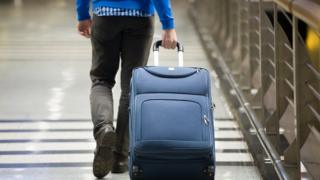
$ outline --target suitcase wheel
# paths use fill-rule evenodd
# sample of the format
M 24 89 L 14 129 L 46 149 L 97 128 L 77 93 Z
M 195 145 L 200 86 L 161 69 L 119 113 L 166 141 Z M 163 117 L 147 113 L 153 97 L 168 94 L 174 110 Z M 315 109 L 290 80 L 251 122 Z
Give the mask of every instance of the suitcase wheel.
M 203 173 L 206 174 L 207 178 L 208 176 L 207 180 L 213 180 L 214 179 L 215 171 L 215 167 L 213 166 L 208 166 L 207 168 L 203 170 Z
M 142 175 L 143 172 L 141 168 L 137 166 L 132 166 L 132 176 L 131 180 L 139 180 Z

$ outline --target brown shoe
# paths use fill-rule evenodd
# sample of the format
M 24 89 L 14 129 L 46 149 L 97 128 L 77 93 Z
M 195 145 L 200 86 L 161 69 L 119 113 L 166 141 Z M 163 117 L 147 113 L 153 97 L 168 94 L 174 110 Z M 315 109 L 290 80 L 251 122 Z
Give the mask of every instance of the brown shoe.
M 115 141 L 116 135 L 113 127 L 109 126 L 106 126 L 103 132 L 101 132 L 96 140 L 97 142 L 93 163 L 93 174 L 98 178 L 102 178 L 107 175 L 110 171 L 112 167 L 113 161 L 113 149 L 115 145 Z

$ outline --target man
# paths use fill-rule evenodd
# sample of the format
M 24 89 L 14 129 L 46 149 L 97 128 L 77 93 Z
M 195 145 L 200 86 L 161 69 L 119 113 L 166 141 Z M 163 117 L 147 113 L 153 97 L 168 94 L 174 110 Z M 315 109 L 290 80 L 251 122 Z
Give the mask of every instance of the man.
M 90 74 L 92 83 L 90 99 L 92 120 L 94 125 L 94 136 L 97 144 L 93 163 L 93 172 L 96 177 L 101 178 L 107 175 L 111 171 L 114 173 L 122 173 L 127 171 L 128 149 L 128 117 L 129 95 L 129 87 L 132 71 L 136 67 L 146 65 L 148 59 L 150 47 L 152 42 L 154 30 L 154 6 L 160 18 L 163 30 L 162 39 L 162 46 L 168 49 L 174 49 L 176 46 L 177 38 L 174 26 L 174 21 L 169 0 L 93 0 L 93 19 L 91 20 L 89 10 L 90 4 L 90 0 L 76 0 L 78 19 L 78 30 L 81 35 L 91 39 L 92 47 L 92 64 Z M 117 120 L 116 133 L 113 126 L 113 106 L 112 89 L 115 83 L 115 77 L 121 60 L 121 94 Z

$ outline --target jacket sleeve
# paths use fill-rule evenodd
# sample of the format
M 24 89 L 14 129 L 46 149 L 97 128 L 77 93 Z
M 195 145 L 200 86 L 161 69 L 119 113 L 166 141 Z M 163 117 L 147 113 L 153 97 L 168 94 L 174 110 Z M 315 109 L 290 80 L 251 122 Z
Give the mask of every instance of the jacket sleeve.
M 174 27 L 174 20 L 171 5 L 170 0 L 152 0 L 155 7 L 160 18 L 160 20 L 162 24 L 162 28 L 165 29 L 173 29 Z
M 91 18 L 90 15 L 89 10 L 90 12 L 90 0 L 76 0 L 76 5 L 77 17 L 78 21 L 89 19 Z

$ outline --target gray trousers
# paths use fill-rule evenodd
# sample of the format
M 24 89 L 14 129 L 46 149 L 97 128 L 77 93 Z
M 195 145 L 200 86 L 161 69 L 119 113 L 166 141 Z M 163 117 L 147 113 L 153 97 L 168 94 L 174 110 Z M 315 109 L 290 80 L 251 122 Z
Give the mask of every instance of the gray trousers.
M 149 55 L 150 47 L 152 42 L 154 30 L 154 17 L 131 17 L 109 16 L 101 16 L 103 17 L 94 16 L 93 19 L 91 40 L 92 46 L 92 65 L 90 73 L 92 84 L 90 98 L 92 119 L 94 126 L 94 137 L 96 138 L 100 131 L 107 125 L 113 125 L 113 100 L 112 89 L 115 83 L 115 77 L 120 64 L 121 66 L 121 94 L 117 119 L 116 133 L 117 137 L 116 144 L 116 153 L 120 155 L 127 156 L 128 154 L 128 120 L 129 116 L 128 112 L 129 102 L 130 80 L 132 75 L 132 70 L 137 67 L 146 65 Z

